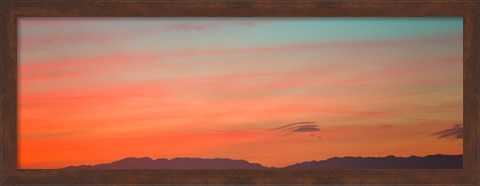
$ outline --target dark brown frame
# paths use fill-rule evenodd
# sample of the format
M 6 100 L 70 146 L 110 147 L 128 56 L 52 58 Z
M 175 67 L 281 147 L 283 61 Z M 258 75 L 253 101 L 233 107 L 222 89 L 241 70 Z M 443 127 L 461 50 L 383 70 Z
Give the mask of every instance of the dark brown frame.
M 387 184 L 474 185 L 480 184 L 479 175 L 479 62 L 479 15 L 480 2 L 475 0 L 453 1 L 373 1 L 320 2 L 316 1 L 208 1 L 108 1 L 75 0 L 71 1 L 59 0 L 5 0 L 0 3 L 1 36 L 0 83 L 1 109 L 0 118 L 1 126 L 0 185 L 35 184 L 53 185 L 60 184 L 182 184 L 327 184 Z M 17 169 L 17 17 L 57 17 L 55 16 L 68 17 L 206 17 L 324 17 L 378 16 L 395 17 L 454 16 L 463 17 L 464 23 L 464 138 L 464 168 L 456 170 L 301 170 L 67 170 L 33 170 Z

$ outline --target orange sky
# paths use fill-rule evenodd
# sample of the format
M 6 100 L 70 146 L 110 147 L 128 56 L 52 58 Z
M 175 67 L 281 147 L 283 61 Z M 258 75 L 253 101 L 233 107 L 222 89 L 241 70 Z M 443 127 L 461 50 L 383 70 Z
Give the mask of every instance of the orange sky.
M 174 158 L 179 157 L 221 158 L 242 159 L 268 166 L 280 167 L 305 161 L 320 160 L 335 156 L 402 156 L 438 154 L 462 154 L 462 141 L 439 139 L 431 134 L 462 122 L 462 19 L 456 19 L 338 19 L 261 20 L 249 19 L 98 19 L 20 18 L 19 81 L 19 168 L 59 168 L 73 165 L 105 163 L 128 157 Z M 299 132 L 274 128 L 298 122 L 309 122 L 308 131 Z

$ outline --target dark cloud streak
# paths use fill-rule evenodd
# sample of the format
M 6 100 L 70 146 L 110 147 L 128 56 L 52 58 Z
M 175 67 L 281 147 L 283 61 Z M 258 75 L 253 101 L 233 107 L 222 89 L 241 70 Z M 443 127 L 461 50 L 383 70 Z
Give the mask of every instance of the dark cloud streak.
M 299 128 L 316 128 L 319 126 L 315 124 L 308 124 L 306 125 L 302 125 L 296 126 L 285 128 L 284 127 L 283 131 L 289 131 Z
M 316 123 L 317 122 L 312 122 L 306 121 L 308 122 L 298 122 L 285 125 L 272 129 L 273 130 L 280 130 L 287 133 L 284 134 L 298 133 L 313 132 L 321 131 Z
M 464 134 L 463 133 L 463 124 L 456 124 L 451 127 L 451 128 L 436 132 L 431 135 L 437 136 L 438 139 L 463 139 Z
M 298 125 L 303 125 L 312 124 L 316 124 L 316 122 L 312 122 L 306 121 L 308 122 L 298 122 L 285 125 L 272 129 L 275 130 L 283 129 L 287 128 L 291 128 Z
M 289 132 L 311 132 L 320 131 L 320 129 L 315 127 L 301 127 L 297 128 Z

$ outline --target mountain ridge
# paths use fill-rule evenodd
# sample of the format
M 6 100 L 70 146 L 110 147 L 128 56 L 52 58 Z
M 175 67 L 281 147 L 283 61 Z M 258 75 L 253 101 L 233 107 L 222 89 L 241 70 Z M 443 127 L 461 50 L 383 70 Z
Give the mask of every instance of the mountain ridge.
M 355 157 L 351 156 L 341 157 L 334 157 L 324 160 L 314 161 L 310 161 L 298 163 L 284 167 L 286 169 L 463 169 L 463 155 L 451 155 L 435 154 L 421 157 L 422 156 L 399 157 L 391 155 L 383 157 Z
M 463 169 L 463 155 L 451 155 L 435 154 L 421 157 L 422 156 L 399 157 L 391 155 L 382 157 L 364 157 L 356 156 L 334 157 L 323 160 L 316 160 L 301 162 L 278 168 L 272 167 L 266 167 L 258 163 L 252 163 L 248 161 L 225 158 L 201 158 L 179 157 L 171 159 L 157 158 L 159 159 L 153 159 L 149 157 L 129 157 L 108 163 L 89 165 L 69 166 L 61 169 L 290 169 L 294 170 L 303 169 Z
M 267 168 L 258 163 L 251 163 L 245 160 L 237 160 L 226 158 L 214 158 L 210 159 L 204 158 L 199 158 L 179 157 L 171 159 L 163 159 L 165 158 L 154 159 L 147 157 L 142 157 L 138 158 L 132 157 L 128 157 L 123 159 L 108 163 L 93 165 L 89 165 L 71 166 L 63 168 L 65 169 L 231 169 L 231 167 L 236 167 L 233 169 L 264 169 Z

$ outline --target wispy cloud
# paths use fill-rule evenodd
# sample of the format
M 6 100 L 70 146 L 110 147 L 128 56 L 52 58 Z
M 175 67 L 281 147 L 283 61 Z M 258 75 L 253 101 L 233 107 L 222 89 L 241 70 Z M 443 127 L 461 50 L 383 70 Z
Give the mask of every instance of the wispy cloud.
M 315 124 L 317 122 L 306 121 L 304 122 L 298 122 L 285 125 L 272 129 L 275 130 L 284 129 L 292 127 L 299 125 L 311 124 Z
M 464 135 L 464 131 L 463 133 L 464 127 L 463 129 L 463 124 L 459 123 L 454 125 L 450 128 L 433 133 L 434 136 L 437 136 L 438 139 L 463 139 Z
M 297 123 L 293 123 L 281 126 L 273 129 L 274 130 L 278 131 L 279 130 L 283 132 L 286 132 L 286 134 L 293 133 L 313 132 L 321 131 L 316 123 L 317 122 L 295 122 Z
M 320 131 L 320 129 L 316 127 L 308 127 L 300 126 L 302 127 L 298 127 L 293 130 L 289 131 L 292 132 L 313 132 Z

